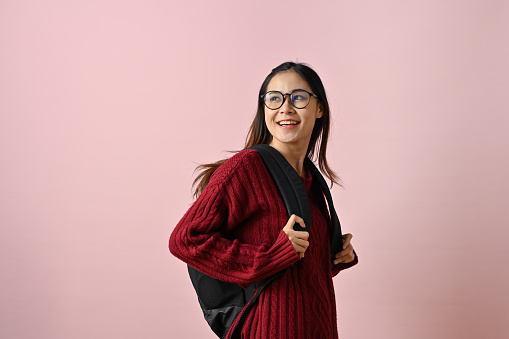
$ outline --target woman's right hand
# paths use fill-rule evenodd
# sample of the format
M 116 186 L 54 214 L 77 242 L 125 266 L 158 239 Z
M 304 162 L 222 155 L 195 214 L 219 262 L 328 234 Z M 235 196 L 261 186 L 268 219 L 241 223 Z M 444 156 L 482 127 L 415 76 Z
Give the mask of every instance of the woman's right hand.
M 295 231 L 293 228 L 295 223 L 299 223 L 303 228 L 307 228 L 306 227 L 302 218 L 294 214 L 292 214 L 289 219 L 283 230 L 286 234 L 291 242 L 294 248 L 301 258 L 303 258 L 304 254 L 307 249 L 309 245 L 308 237 L 309 239 L 309 233 L 305 231 Z

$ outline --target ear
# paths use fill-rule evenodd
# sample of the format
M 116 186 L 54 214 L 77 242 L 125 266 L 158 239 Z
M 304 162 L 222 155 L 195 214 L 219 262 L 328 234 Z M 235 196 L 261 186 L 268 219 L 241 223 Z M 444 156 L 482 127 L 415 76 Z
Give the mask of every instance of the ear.
M 322 117 L 323 115 L 323 106 L 321 102 L 318 106 L 318 111 L 317 109 L 316 117 L 317 119 Z

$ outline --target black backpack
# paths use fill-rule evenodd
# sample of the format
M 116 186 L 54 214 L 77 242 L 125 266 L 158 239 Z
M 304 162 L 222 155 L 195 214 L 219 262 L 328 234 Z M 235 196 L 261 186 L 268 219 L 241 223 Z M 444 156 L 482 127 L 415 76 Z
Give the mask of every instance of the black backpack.
M 242 326 L 249 311 L 256 302 L 263 289 L 272 281 L 285 273 L 285 269 L 266 279 L 252 284 L 245 290 L 236 284 L 215 279 L 203 273 L 188 265 L 188 270 L 206 321 L 217 336 L 224 339 L 232 326 L 231 338 L 240 337 Z M 296 231 L 310 231 L 311 219 L 311 213 L 308 199 L 305 188 L 298 174 L 283 156 L 274 148 L 265 144 L 260 144 L 248 148 L 258 151 L 261 157 L 278 188 L 284 201 L 289 216 L 295 213 L 305 221 L 306 230 L 297 223 L 293 226 Z M 330 191 L 322 175 L 310 159 L 306 156 L 305 160 L 310 170 L 314 180 L 318 181 L 326 198 L 332 223 L 331 234 L 331 263 L 336 254 L 342 250 L 342 236 L 340 223 L 334 208 Z

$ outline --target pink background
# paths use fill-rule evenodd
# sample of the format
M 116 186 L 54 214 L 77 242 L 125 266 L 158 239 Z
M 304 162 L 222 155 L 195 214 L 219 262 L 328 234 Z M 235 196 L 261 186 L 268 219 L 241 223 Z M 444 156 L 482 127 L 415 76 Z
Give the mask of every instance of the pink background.
M 148 338 L 214 338 L 201 313 L 184 264 L 171 256 L 166 246 L 169 235 L 192 201 L 191 186 L 195 165 L 228 156 L 224 151 L 241 149 L 256 107 L 256 94 L 266 74 L 284 60 L 309 62 L 321 76 L 330 98 L 334 122 L 329 159 L 345 183 L 345 190 L 335 186 L 332 190 L 345 232 L 354 233 L 353 241 L 361 263 L 335 278 L 341 339 L 385 338 L 390 339 L 509 338 L 508 208 L 509 138 L 509 1 L 250 1 L 0 1 L 0 337 L 21 339 Z

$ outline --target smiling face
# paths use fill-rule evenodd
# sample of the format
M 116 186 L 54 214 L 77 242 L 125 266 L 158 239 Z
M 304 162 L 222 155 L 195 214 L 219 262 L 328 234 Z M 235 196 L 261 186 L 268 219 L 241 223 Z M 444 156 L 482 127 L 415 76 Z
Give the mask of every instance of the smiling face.
M 273 137 L 270 145 L 279 150 L 281 146 L 307 150 L 316 119 L 322 117 L 323 113 L 322 108 L 316 97 L 311 97 L 309 104 L 305 108 L 297 109 L 290 103 L 290 98 L 287 94 L 283 105 L 279 109 L 271 110 L 265 106 L 265 123 L 270 133 Z M 267 91 L 278 91 L 282 93 L 291 93 L 297 89 L 302 89 L 312 93 L 313 92 L 308 84 L 299 74 L 291 70 L 278 73 L 272 78 L 267 87 Z

